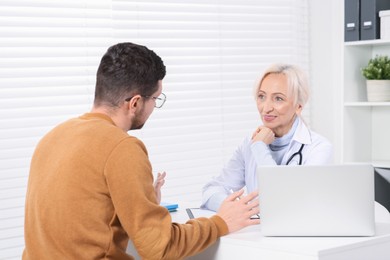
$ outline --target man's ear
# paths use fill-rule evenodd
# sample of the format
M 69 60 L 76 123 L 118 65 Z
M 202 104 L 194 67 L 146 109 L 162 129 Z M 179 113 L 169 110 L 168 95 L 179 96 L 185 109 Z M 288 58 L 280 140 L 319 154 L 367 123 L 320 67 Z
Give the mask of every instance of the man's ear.
M 126 102 L 128 103 L 128 108 L 129 110 L 134 112 L 135 111 L 140 107 L 141 98 L 143 98 L 139 95 L 137 95 L 133 96 L 130 100 L 130 101 Z

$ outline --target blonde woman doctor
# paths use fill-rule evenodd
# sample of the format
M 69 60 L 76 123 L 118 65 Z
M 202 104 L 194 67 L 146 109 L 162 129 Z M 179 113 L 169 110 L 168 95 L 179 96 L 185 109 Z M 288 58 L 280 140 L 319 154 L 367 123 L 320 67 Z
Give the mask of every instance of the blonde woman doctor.
M 274 64 L 266 70 L 255 90 L 255 98 L 262 123 L 250 137 L 245 138 L 235 151 L 232 157 L 224 167 L 220 175 L 214 178 L 204 186 L 201 207 L 217 211 L 225 198 L 233 191 L 239 190 L 246 186 L 248 192 L 257 191 L 257 180 L 256 167 L 262 165 L 293 165 L 328 164 L 332 162 L 333 156 L 332 146 L 326 138 L 310 130 L 301 117 L 301 113 L 309 97 L 308 81 L 305 73 L 297 66 L 286 64 Z

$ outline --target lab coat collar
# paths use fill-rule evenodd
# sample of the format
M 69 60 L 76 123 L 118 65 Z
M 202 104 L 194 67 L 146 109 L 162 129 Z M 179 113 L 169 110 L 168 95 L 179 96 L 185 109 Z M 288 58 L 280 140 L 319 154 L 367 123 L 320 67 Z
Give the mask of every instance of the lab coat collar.
M 299 117 L 298 118 L 299 122 L 296 130 L 292 139 L 293 140 L 303 144 L 311 144 L 312 142 L 312 140 L 309 128 L 306 125 L 303 120 Z

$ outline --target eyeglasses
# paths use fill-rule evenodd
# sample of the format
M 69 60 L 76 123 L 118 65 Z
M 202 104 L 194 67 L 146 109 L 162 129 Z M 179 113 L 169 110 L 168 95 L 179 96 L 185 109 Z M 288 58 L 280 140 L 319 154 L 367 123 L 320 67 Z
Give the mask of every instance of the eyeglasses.
M 166 95 L 163 93 L 162 93 L 157 97 L 143 95 L 139 95 L 144 98 L 150 98 L 154 99 L 155 103 L 155 107 L 157 108 L 161 108 L 164 104 L 166 100 Z M 128 98 L 126 98 L 125 101 L 127 102 L 131 100 L 134 96 Z

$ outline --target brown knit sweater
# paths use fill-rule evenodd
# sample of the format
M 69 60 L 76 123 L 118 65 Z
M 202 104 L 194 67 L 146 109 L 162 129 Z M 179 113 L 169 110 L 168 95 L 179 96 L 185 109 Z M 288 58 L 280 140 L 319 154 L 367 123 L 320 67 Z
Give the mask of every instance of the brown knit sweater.
M 148 158 L 147 150 L 141 141 L 118 128 L 110 118 L 102 114 L 87 113 L 81 117 L 69 120 L 50 131 L 39 143 L 32 158 L 26 201 L 25 218 L 25 241 L 26 245 L 22 259 L 79 259 L 134 259 L 125 253 L 129 238 L 132 240 L 140 256 L 144 259 L 180 259 L 201 251 L 216 241 L 218 237 L 227 234 L 228 230 L 225 222 L 219 216 L 191 220 L 184 224 L 171 223 L 171 217 L 167 210 L 157 204 L 153 184 L 152 168 Z

